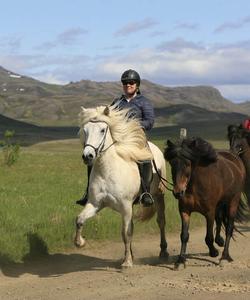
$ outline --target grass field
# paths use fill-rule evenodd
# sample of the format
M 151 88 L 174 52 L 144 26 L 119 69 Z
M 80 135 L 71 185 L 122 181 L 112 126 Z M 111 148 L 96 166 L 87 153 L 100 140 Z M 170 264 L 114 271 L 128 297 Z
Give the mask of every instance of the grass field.
M 65 250 L 73 246 L 73 239 L 75 228 L 74 222 L 76 217 L 81 210 L 80 206 L 75 205 L 75 201 L 81 196 L 86 182 L 86 169 L 81 160 L 81 147 L 78 140 L 65 140 L 37 144 L 22 148 L 20 157 L 17 163 L 10 167 L 4 166 L 2 153 L 0 151 L 0 202 L 1 206 L 0 213 L 0 263 L 21 261 L 25 258 L 49 253 L 53 253 Z M 99 215 L 87 221 L 84 230 L 87 239 L 120 239 L 120 215 L 109 209 L 104 209 Z M 166 214 L 167 220 L 166 233 L 176 231 L 179 235 L 180 225 L 180 220 L 177 207 L 177 202 L 169 192 L 165 195 L 167 210 Z M 135 235 L 148 233 L 153 234 L 160 234 L 154 217 L 151 221 L 144 223 L 135 223 Z M 191 226 L 196 226 L 204 223 L 204 219 L 200 216 L 194 214 L 191 219 Z M 154 141 L 160 148 L 164 149 L 164 141 L 160 138 Z M 215 146 L 219 148 L 227 147 L 225 142 L 216 142 Z M 170 178 L 169 168 L 167 177 Z

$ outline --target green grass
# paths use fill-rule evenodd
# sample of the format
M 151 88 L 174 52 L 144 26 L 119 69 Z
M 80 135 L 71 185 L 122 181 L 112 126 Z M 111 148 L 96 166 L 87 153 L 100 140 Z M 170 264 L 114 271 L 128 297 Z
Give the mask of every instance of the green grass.
M 0 233 L 0 261 L 6 260 L 18 262 L 28 257 L 61 251 L 73 247 L 73 240 L 75 229 L 75 219 L 81 210 L 80 206 L 75 205 L 75 201 L 81 196 L 86 182 L 86 169 L 81 160 L 81 148 L 78 140 L 65 140 L 38 144 L 21 149 L 20 157 L 16 164 L 10 167 L 4 166 L 2 154 L 0 151 L 0 218 L 1 222 Z M 95 217 L 87 221 L 84 227 L 84 235 L 89 239 L 120 239 L 121 224 L 120 215 L 109 209 L 104 209 Z M 176 201 L 168 191 L 165 196 L 167 209 L 166 215 L 167 223 L 166 232 L 180 231 L 180 218 Z M 142 224 L 137 222 L 135 226 L 135 235 L 147 233 L 160 234 L 154 217 L 151 221 Z M 199 214 L 191 217 L 191 226 L 203 224 L 204 220 Z M 154 141 L 162 150 L 164 146 L 164 141 L 160 139 Z M 171 179 L 169 167 L 167 178 Z

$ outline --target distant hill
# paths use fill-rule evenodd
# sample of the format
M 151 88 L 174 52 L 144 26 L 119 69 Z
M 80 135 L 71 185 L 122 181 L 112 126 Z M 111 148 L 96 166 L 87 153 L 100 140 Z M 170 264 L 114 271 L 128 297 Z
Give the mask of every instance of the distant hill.
M 241 109 L 241 110 L 245 111 L 248 115 L 249 117 L 250 115 L 250 99 L 249 101 L 243 102 L 238 104 L 238 105 Z
M 18 120 L 43 126 L 77 126 L 77 120 L 79 111 L 81 106 L 92 107 L 99 105 L 106 105 L 111 103 L 113 99 L 121 94 L 122 90 L 120 82 L 97 82 L 86 80 L 82 80 L 78 82 L 74 82 L 64 85 L 47 84 L 31 78 L 17 74 L 0 67 L 0 114 Z M 244 117 L 247 112 L 246 108 L 240 105 L 234 103 L 222 97 L 218 90 L 209 86 L 181 87 L 171 88 L 152 83 L 146 80 L 142 80 L 141 90 L 153 103 L 156 110 L 156 126 L 163 126 L 167 124 L 178 124 L 189 120 L 193 122 L 215 120 L 222 118 L 231 120 L 235 117 Z
M 28 145 L 33 144 L 39 142 L 52 140 L 72 138 L 76 138 L 79 128 L 77 127 L 46 127 L 38 126 L 24 122 L 16 120 L 0 115 L 0 140 L 4 139 L 4 134 L 6 130 L 14 130 L 15 134 L 13 140 L 21 145 Z

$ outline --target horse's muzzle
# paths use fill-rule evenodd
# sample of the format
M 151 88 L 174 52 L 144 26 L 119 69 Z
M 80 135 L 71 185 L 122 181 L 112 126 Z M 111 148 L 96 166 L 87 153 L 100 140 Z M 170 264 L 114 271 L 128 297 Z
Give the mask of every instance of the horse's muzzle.
M 185 191 L 183 190 L 179 192 L 174 192 L 173 190 L 173 193 L 174 197 L 179 200 L 183 199 L 183 198 L 185 195 Z
M 82 157 L 83 160 L 86 165 L 92 165 L 93 164 L 94 156 L 90 153 L 86 154 L 88 155 L 83 154 Z

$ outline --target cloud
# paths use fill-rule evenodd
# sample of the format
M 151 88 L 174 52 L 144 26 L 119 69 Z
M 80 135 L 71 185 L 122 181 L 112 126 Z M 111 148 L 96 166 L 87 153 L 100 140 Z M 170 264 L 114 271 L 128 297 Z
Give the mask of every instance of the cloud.
M 89 32 L 85 29 L 79 28 L 72 28 L 65 31 L 58 35 L 57 42 L 63 45 L 69 45 L 73 43 L 76 43 L 80 38 L 88 33 Z
M 44 51 L 48 51 L 59 46 L 69 46 L 77 44 L 82 38 L 84 36 L 88 33 L 88 30 L 81 28 L 71 28 L 59 34 L 54 41 L 48 41 L 41 44 L 35 47 L 34 49 Z
M 78 81 L 82 79 L 88 79 L 96 81 L 118 81 L 122 73 L 125 69 L 132 68 L 138 70 L 142 78 L 149 80 L 156 83 L 168 86 L 179 85 L 208 85 L 218 87 L 223 91 L 223 96 L 231 99 L 242 100 L 250 98 L 250 93 L 249 89 L 250 83 L 250 40 L 240 41 L 238 43 L 230 44 L 202 45 L 189 40 L 177 39 L 166 41 L 156 47 L 130 49 L 129 54 L 124 54 L 124 51 L 113 51 L 112 49 L 103 55 L 94 56 L 74 55 L 52 55 L 48 53 L 40 55 L 4 55 L 0 52 L 0 65 L 11 71 L 51 83 L 66 83 L 72 81 Z
M 175 40 L 163 42 L 156 47 L 161 50 L 174 51 L 179 51 L 185 49 L 202 49 L 204 48 L 200 45 L 196 43 L 189 41 L 187 41 L 181 38 L 176 38 Z
M 226 22 L 217 27 L 214 31 L 214 33 L 219 33 L 223 32 L 227 30 L 234 30 L 239 29 L 250 24 L 250 16 L 248 16 L 244 18 L 237 21 L 231 22 Z
M 19 36 L 4 36 L 0 37 L 0 52 L 13 53 L 17 53 L 21 47 L 22 38 Z
M 162 36 L 166 35 L 166 32 L 162 31 L 154 31 L 150 33 L 149 36 L 152 37 Z
M 225 84 L 226 85 L 215 85 L 216 88 L 219 89 L 222 94 L 225 97 L 229 99 L 233 99 L 234 101 L 235 102 L 250 101 L 250 84 L 233 84 L 229 85 Z
M 199 29 L 198 28 L 199 26 L 197 25 L 199 24 L 187 22 L 180 22 L 176 24 L 174 28 L 175 29 L 193 30 Z
M 132 22 L 128 24 L 114 33 L 114 36 L 118 37 L 121 36 L 127 36 L 136 32 L 141 31 L 146 29 L 151 28 L 157 24 L 153 19 L 149 18 L 145 18 L 145 19 L 139 22 Z

